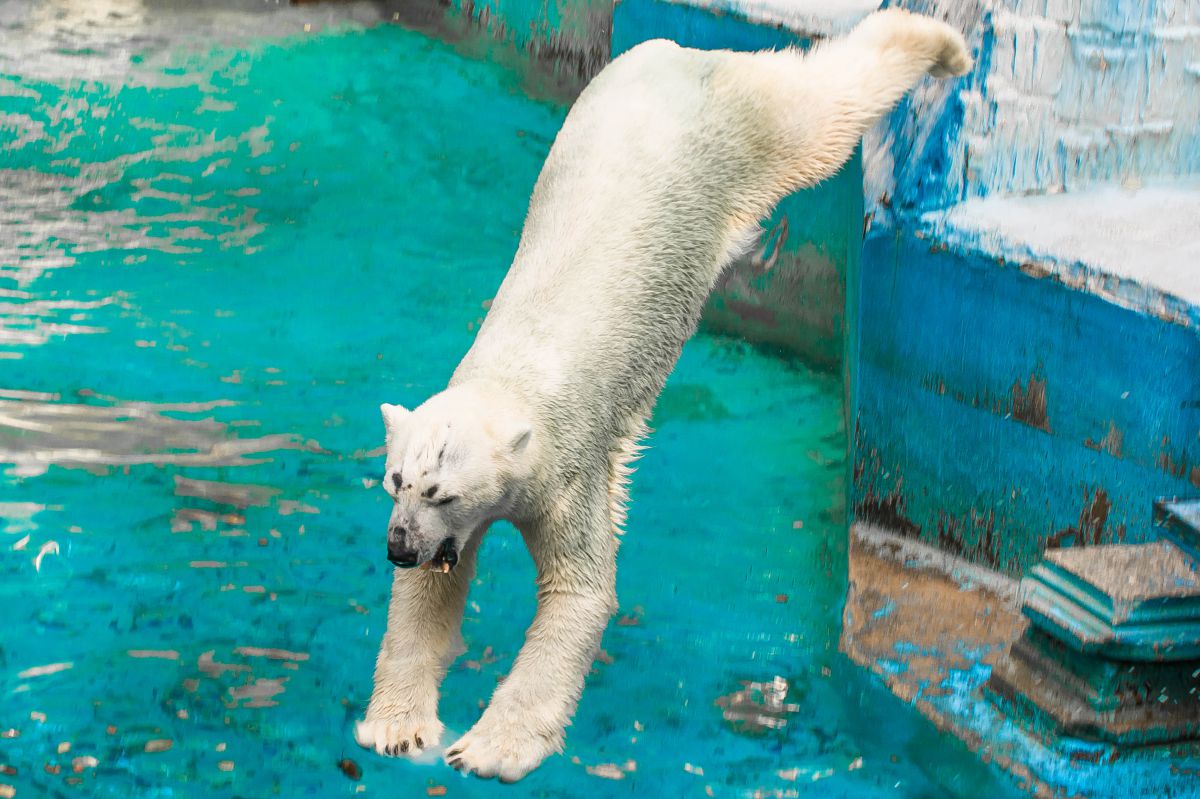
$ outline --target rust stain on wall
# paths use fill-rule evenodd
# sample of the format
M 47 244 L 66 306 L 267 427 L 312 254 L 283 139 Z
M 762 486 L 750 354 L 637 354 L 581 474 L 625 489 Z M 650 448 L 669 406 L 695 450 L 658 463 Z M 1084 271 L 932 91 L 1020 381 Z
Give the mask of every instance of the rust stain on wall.
M 905 499 L 899 484 L 886 494 L 878 494 L 869 487 L 855 506 L 856 519 L 878 525 L 908 537 L 915 538 L 920 536 L 922 528 L 905 515 Z
M 1085 489 L 1083 506 L 1076 525 L 1058 531 L 1048 536 L 1045 542 L 1045 548 L 1057 548 L 1065 546 L 1083 546 L 1102 544 L 1105 528 L 1112 505 L 1107 492 L 1102 488 L 1096 487 L 1094 494 L 1089 489 Z M 1123 540 L 1125 531 L 1123 525 L 1114 531 L 1117 540 Z
M 856 494 L 860 497 L 854 504 L 855 518 L 860 521 L 877 525 L 910 538 L 919 538 L 923 529 L 905 515 L 906 501 L 903 491 L 903 476 L 897 475 L 890 492 L 878 486 L 878 481 L 887 479 L 892 475 L 884 472 L 878 451 L 873 449 L 863 455 L 859 449 L 861 445 L 860 431 L 856 423 L 855 436 L 856 450 L 860 451 L 853 467 L 853 481 Z
M 1172 443 L 1169 436 L 1163 436 L 1161 449 L 1156 461 L 1157 468 L 1172 476 L 1182 478 L 1186 477 L 1192 485 L 1200 489 L 1200 464 L 1189 464 L 1186 452 L 1180 452 L 1176 457 L 1172 452 Z
M 1023 384 L 1019 378 L 1014 381 L 1010 389 L 997 396 L 986 390 L 965 391 L 948 385 L 945 377 L 939 373 L 928 374 L 920 379 L 920 385 L 924 389 L 940 396 L 948 395 L 958 402 L 989 411 L 999 416 L 1009 416 L 1022 423 L 1045 432 L 1051 432 L 1048 416 L 1046 393 L 1047 380 L 1033 372 L 1030 376 L 1027 384 Z M 1123 443 L 1122 434 L 1116 431 L 1118 449 Z
M 1084 446 L 1093 450 L 1106 452 L 1114 457 L 1123 458 L 1124 435 L 1116 426 L 1115 421 L 1110 421 L 1108 433 L 1098 441 L 1090 437 L 1083 442 Z
M 1051 431 L 1047 410 L 1046 389 L 1046 378 L 1040 378 L 1035 374 L 1031 374 L 1027 386 L 1023 387 L 1019 379 L 1014 382 L 1011 391 L 1011 411 L 1013 418 L 1032 427 L 1047 432 Z
M 1001 553 L 1002 535 L 998 534 L 997 518 L 993 509 L 983 513 L 972 507 L 962 518 L 940 511 L 936 526 L 937 532 L 937 546 L 942 550 L 976 563 L 981 563 L 993 569 L 1008 571 L 1011 564 L 1005 564 Z

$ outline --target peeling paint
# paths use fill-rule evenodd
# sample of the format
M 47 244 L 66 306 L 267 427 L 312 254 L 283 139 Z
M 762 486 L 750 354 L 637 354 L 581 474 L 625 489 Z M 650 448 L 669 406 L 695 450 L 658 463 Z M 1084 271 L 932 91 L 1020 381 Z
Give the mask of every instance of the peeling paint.
M 937 543 L 940 548 L 949 553 L 997 569 L 1008 566 L 1001 551 L 1002 540 L 997 530 L 997 516 L 992 508 L 984 512 L 971 507 L 963 517 L 952 516 L 943 511 L 938 511 Z
M 1160 452 L 1156 460 L 1157 467 L 1166 473 L 1175 477 L 1184 477 L 1194 486 L 1200 489 L 1200 464 L 1190 464 L 1186 452 L 1173 453 L 1171 438 L 1165 435 L 1162 440 Z
M 1084 440 L 1083 445 L 1091 450 L 1106 452 L 1114 457 L 1119 458 L 1123 457 L 1124 434 L 1117 428 L 1115 421 L 1110 421 L 1108 432 L 1098 442 L 1090 437 Z
M 1015 380 L 1011 388 L 1012 412 L 1013 418 L 1023 423 L 1046 432 L 1051 432 L 1047 411 L 1046 388 L 1046 378 L 1040 378 L 1035 374 L 1031 374 L 1028 380 L 1028 384 L 1023 388 L 1020 380 Z
M 922 527 L 905 516 L 905 497 L 898 486 L 882 496 L 875 493 L 873 489 L 868 488 L 855 505 L 855 517 L 863 521 L 882 526 L 895 531 L 907 537 L 915 538 L 920 536 Z
M 1047 537 L 1045 541 L 1046 548 L 1057 548 L 1067 546 L 1084 546 L 1101 544 L 1104 540 L 1104 531 L 1112 505 L 1106 490 L 1097 487 L 1093 493 L 1089 488 L 1084 490 L 1084 502 L 1076 525 L 1058 531 Z M 1118 540 L 1124 540 L 1124 530 L 1118 530 Z
M 988 411 L 1005 418 L 1012 418 L 1031 427 L 1047 432 L 1051 432 L 1048 416 L 1046 393 L 1047 381 L 1035 371 L 1030 376 L 1026 385 L 1019 378 L 1014 381 L 1009 389 L 998 396 L 986 388 L 969 391 L 951 387 L 945 374 L 937 372 L 927 374 L 920 379 L 922 389 L 941 396 L 950 396 L 957 402 Z M 1116 442 L 1119 450 L 1120 442 L 1118 437 Z

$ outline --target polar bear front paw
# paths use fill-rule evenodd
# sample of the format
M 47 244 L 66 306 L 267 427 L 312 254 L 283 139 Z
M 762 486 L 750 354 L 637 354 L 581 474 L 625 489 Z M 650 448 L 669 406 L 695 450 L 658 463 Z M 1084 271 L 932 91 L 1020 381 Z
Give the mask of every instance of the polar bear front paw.
M 457 770 L 484 778 L 498 777 L 503 782 L 516 782 L 537 767 L 547 756 L 561 751 L 562 735 L 547 736 L 539 734 L 522 725 L 489 719 L 484 716 L 474 727 L 448 748 L 445 757 L 448 764 Z
M 445 728 L 436 717 L 417 717 L 410 714 L 398 714 L 393 716 L 368 714 L 368 717 L 356 723 L 354 734 L 359 745 L 368 749 L 373 748 L 377 754 L 390 756 L 407 755 L 415 756 L 425 749 L 437 746 Z

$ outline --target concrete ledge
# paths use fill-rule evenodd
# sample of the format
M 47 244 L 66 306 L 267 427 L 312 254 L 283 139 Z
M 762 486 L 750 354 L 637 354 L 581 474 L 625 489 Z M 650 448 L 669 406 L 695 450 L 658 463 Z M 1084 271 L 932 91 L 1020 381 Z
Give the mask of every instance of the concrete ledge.
M 1019 610 L 1016 582 L 941 550 L 868 525 L 857 524 L 852 528 L 849 552 L 849 583 L 840 648 L 853 660 L 879 676 L 895 694 L 908 701 L 939 728 L 955 734 L 983 759 L 1009 771 L 1032 795 L 1040 797 L 1078 796 L 1093 799 L 1159 799 L 1166 796 L 1191 796 L 1200 767 L 1200 745 L 1191 744 L 1123 750 L 1106 743 L 1028 731 L 1011 721 L 985 697 L 982 688 L 1028 626 Z
M 1134 188 L 1101 187 L 1068 194 L 972 199 L 942 211 L 926 213 L 920 220 L 926 236 L 953 250 L 976 252 L 1017 264 L 1036 276 L 1051 276 L 1070 287 L 1093 294 L 1120 306 L 1184 325 L 1200 326 L 1200 180 Z

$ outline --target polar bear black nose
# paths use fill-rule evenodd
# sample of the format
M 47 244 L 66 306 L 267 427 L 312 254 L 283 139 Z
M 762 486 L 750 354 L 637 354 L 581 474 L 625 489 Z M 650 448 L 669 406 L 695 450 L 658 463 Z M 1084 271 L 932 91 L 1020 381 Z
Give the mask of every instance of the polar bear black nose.
M 388 559 L 393 565 L 404 568 L 410 568 L 416 566 L 418 562 L 418 555 L 415 549 L 408 548 L 403 546 L 399 547 L 388 546 Z
M 389 562 L 396 566 L 406 568 L 416 566 L 418 562 L 418 555 L 415 549 L 410 546 L 407 541 L 407 531 L 401 527 L 394 527 L 389 530 L 388 541 L 388 552 L 387 557 Z

